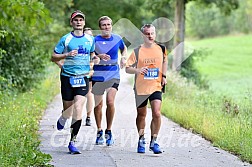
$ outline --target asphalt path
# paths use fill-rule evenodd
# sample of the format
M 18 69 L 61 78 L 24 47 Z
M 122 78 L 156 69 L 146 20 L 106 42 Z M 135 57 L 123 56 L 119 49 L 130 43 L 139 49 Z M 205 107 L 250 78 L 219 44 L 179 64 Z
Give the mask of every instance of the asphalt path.
M 162 123 L 160 133 L 158 137 L 158 142 L 164 153 L 157 155 L 148 150 L 150 137 L 150 132 L 149 127 L 151 119 L 151 112 L 149 108 L 146 121 L 146 131 L 145 136 L 147 141 L 145 154 L 140 154 L 136 152 L 137 147 L 138 135 L 135 124 L 136 113 L 133 90 L 131 84 L 129 84 L 129 75 L 122 71 L 121 74 L 121 81 L 118 92 L 116 96 L 116 111 L 113 124 L 112 131 L 115 140 L 115 144 L 112 146 L 100 145 L 95 145 L 96 133 L 96 127 L 93 113 L 91 118 L 92 124 L 91 126 L 84 126 L 85 122 L 83 120 L 83 124 L 78 135 L 76 144 L 82 153 L 83 154 L 73 155 L 69 154 L 67 146 L 68 146 L 70 135 L 70 122 L 68 121 L 65 129 L 61 131 L 57 131 L 56 122 L 60 115 L 62 110 L 62 105 L 61 96 L 59 93 L 48 106 L 44 113 L 44 115 L 40 122 L 40 128 L 39 133 L 41 134 L 40 139 L 41 139 L 40 150 L 45 153 L 50 154 L 52 158 L 51 164 L 57 167 L 103 167 L 116 167 L 133 167 L 137 166 L 158 167 L 231 167 L 252 166 L 252 165 L 242 161 L 237 157 L 225 151 L 215 147 L 213 147 L 211 143 L 203 138 L 199 134 L 194 134 L 163 116 L 162 117 Z M 105 115 L 105 109 L 104 107 L 102 124 L 104 129 L 106 128 Z M 86 113 L 84 109 L 83 119 L 85 121 Z

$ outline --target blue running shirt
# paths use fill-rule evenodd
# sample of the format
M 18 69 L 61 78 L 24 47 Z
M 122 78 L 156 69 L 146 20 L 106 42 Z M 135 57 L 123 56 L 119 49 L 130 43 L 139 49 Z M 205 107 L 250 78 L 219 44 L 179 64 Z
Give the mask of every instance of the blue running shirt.
M 118 64 L 118 50 L 123 51 L 125 45 L 122 39 L 119 35 L 113 34 L 112 33 L 110 38 L 104 38 L 100 35 L 97 35 L 95 38 L 95 50 L 96 54 L 106 54 L 110 55 L 111 59 L 107 61 L 102 60 L 101 59 L 99 64 L 95 64 L 94 67 L 94 73 L 91 80 L 96 81 L 102 82 L 107 81 L 113 79 L 120 79 L 120 68 Z
M 74 56 L 67 56 L 64 61 L 64 63 L 62 69 L 63 71 L 61 75 L 67 76 L 76 75 L 88 75 L 90 70 L 90 52 L 94 52 L 95 46 L 94 41 L 94 37 L 86 34 L 83 34 L 83 36 L 75 36 L 72 31 L 62 37 L 56 46 L 54 50 L 55 54 L 60 54 L 74 50 L 78 50 L 78 55 Z

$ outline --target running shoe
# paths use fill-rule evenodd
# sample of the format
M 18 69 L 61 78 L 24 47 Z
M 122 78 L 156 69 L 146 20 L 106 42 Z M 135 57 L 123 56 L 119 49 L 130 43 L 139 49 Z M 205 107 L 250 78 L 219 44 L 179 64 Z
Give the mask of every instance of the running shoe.
M 108 130 L 105 131 L 106 145 L 109 146 L 110 146 L 114 144 L 114 140 L 113 139 L 111 130 L 108 131 Z
M 151 152 L 152 150 L 154 154 L 158 154 L 162 153 L 161 148 L 160 150 L 159 144 L 158 144 L 155 142 L 149 142 L 151 143 L 149 148 Z
M 61 115 L 57 122 L 57 128 L 60 132 L 63 128 L 64 129 L 65 124 L 67 120 L 66 118 L 65 118 Z
M 142 140 L 141 138 L 138 142 L 137 152 L 140 153 L 145 153 L 145 145 L 146 143 L 144 137 Z
M 103 134 L 103 130 L 101 130 L 97 132 L 96 145 L 102 145 L 104 143 Z
M 75 146 L 75 145 L 74 141 L 70 141 L 68 147 L 69 150 L 71 154 L 81 154 L 81 153 Z
M 86 120 L 86 126 L 91 126 L 91 121 L 90 117 L 87 117 Z

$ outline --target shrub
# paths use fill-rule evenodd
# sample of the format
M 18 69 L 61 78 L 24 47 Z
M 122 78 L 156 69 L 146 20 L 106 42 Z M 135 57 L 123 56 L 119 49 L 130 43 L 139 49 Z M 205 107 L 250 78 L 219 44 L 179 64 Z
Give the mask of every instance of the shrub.
M 195 84 L 201 88 L 207 89 L 209 88 L 207 79 L 203 76 L 201 75 L 199 71 L 195 66 L 195 61 L 198 59 L 202 59 L 210 53 L 206 50 L 200 49 L 196 50 L 194 50 L 192 54 L 186 59 L 182 62 L 181 67 L 181 69 L 180 74 L 184 77 L 185 77 L 189 80 L 193 81 Z

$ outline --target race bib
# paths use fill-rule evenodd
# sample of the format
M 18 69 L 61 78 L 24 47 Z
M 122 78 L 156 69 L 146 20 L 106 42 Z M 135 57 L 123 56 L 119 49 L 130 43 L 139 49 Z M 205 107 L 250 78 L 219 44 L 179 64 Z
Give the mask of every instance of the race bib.
M 158 77 L 159 72 L 159 68 L 149 68 L 147 73 L 144 75 L 144 79 L 157 79 Z
M 70 79 L 70 83 L 72 87 L 81 87 L 86 86 L 86 83 L 83 76 L 71 76 Z

